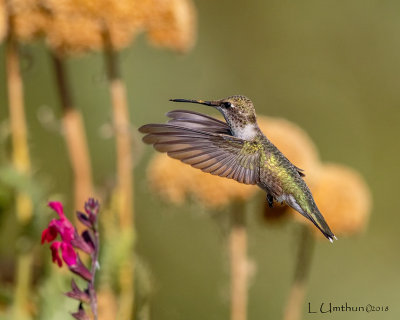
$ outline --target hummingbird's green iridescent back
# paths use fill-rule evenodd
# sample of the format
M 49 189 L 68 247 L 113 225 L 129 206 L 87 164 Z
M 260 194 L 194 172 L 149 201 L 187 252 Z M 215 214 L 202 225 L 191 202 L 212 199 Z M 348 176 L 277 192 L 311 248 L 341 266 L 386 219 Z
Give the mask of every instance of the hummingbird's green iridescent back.
M 304 216 L 309 219 L 325 234 L 326 230 L 330 230 L 317 207 L 310 191 L 303 178 L 304 174 L 295 166 L 265 137 L 262 141 L 264 156 L 264 160 L 260 165 L 260 181 L 259 186 L 269 194 L 277 201 L 286 203 Z M 330 239 L 328 232 L 328 239 Z M 335 238 L 332 234 L 331 237 Z
M 304 180 L 302 170 L 293 165 L 269 140 L 261 131 L 257 124 L 254 106 L 249 98 L 242 96 L 232 96 L 224 99 L 211 101 L 176 99 L 171 101 L 198 103 L 214 107 L 223 114 L 226 122 L 221 121 L 206 115 L 191 111 L 183 110 L 170 111 L 167 115 L 172 119 L 166 124 L 150 124 L 142 126 L 139 130 L 147 135 L 142 139 L 146 143 L 153 144 L 155 149 L 192 166 L 212 174 L 236 180 L 241 183 L 250 184 L 255 184 L 266 191 L 269 205 L 273 206 L 273 201 L 284 202 L 296 210 L 308 219 L 331 241 L 336 238 L 331 231 L 317 207 L 311 193 Z

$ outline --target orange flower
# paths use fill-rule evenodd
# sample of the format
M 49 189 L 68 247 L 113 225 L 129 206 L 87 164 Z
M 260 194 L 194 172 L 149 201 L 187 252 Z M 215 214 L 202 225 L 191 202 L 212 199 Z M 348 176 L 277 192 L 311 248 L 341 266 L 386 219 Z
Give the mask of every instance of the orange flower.
M 195 8 L 191 0 L 144 0 L 151 4 L 147 13 L 146 28 L 150 40 L 154 45 L 173 49 L 182 52 L 186 52 L 192 48 L 196 39 L 196 15 Z
M 146 1 L 140 0 L 70 0 L 73 10 L 94 21 L 102 28 L 107 28 L 114 48 L 120 49 L 129 45 L 137 34 L 142 31 L 145 17 L 144 16 Z
M 47 0 L 49 20 L 49 25 L 45 32 L 46 38 L 50 46 L 60 54 L 77 54 L 95 50 L 100 50 L 103 45 L 103 34 L 106 29 L 109 34 L 114 49 L 120 49 L 127 46 L 132 42 L 134 37 L 140 30 L 140 26 L 142 22 L 140 6 L 140 0 L 66 0 L 62 1 L 58 0 Z
M 8 14 L 12 15 L 14 19 L 14 31 L 16 35 L 20 40 L 25 41 L 30 41 L 37 37 L 41 33 L 44 28 L 46 28 L 47 18 L 43 13 L 43 8 L 39 4 L 39 0 L 9 0 L 9 8 L 10 12 Z
M 195 42 L 196 24 L 196 16 L 194 6 L 191 0 L 10 0 L 11 11 L 15 18 L 15 27 L 17 36 L 24 41 L 31 41 L 40 35 L 44 35 L 49 45 L 59 54 L 66 55 L 84 53 L 88 51 L 99 50 L 103 47 L 103 33 L 107 31 L 114 49 L 120 49 L 128 46 L 139 32 L 146 31 L 151 42 L 156 45 L 184 52 L 190 49 Z M 0 1 L 0 38 L 4 36 L 6 27 L 4 9 L 4 0 Z

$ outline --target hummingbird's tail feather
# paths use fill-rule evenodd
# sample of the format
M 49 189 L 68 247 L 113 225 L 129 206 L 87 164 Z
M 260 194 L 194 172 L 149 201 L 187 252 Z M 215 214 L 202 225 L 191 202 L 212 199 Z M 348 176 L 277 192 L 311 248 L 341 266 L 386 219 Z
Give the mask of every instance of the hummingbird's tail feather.
M 310 220 L 321 232 L 332 244 L 333 240 L 337 240 L 336 236 L 333 233 L 322 215 L 319 210 L 315 205 L 313 209 L 311 214 L 307 213 L 303 215 Z
M 332 244 L 333 242 L 333 240 L 337 240 L 337 238 L 330 229 L 328 225 L 322 215 L 319 212 L 319 215 L 318 220 L 315 220 L 312 216 L 308 215 L 307 217 L 321 232 Z
M 287 200 L 287 204 L 300 213 L 306 218 L 312 222 L 331 243 L 333 240 L 337 240 L 336 236 L 333 233 L 313 200 L 312 199 L 309 208 L 312 208 L 308 210 L 303 209 L 297 202 L 293 196 L 288 196 Z

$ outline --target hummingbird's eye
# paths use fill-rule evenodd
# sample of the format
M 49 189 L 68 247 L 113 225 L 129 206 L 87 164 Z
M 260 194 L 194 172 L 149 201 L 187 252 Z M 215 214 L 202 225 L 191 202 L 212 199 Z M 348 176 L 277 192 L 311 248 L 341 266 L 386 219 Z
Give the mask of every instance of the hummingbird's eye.
M 224 103 L 224 107 L 229 108 L 233 107 L 231 106 L 233 105 L 229 102 L 224 102 L 223 105 Z

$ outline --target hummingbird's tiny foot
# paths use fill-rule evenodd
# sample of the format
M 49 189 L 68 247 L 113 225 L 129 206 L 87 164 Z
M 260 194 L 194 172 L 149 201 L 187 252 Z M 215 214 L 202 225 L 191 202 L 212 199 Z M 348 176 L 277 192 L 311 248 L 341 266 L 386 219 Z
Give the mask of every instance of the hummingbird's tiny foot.
M 339 239 L 334 235 L 334 239 L 337 240 Z
M 328 238 L 331 243 L 333 243 L 333 239 L 330 237 Z

